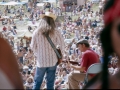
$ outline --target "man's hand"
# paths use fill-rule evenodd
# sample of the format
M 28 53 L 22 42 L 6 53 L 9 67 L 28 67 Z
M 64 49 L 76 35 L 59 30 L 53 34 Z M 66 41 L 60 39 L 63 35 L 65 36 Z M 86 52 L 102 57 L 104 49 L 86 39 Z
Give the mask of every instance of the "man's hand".
M 85 67 L 75 66 L 71 64 L 70 64 L 69 60 L 67 66 L 68 64 L 68 67 L 75 69 L 73 70 L 77 70 L 83 72 L 85 69 Z

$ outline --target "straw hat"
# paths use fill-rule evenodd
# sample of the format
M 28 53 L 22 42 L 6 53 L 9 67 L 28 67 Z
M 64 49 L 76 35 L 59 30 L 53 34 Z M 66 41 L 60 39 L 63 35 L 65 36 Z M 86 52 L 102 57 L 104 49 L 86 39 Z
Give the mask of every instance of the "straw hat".
M 53 18 L 55 21 L 57 17 L 56 18 L 56 14 L 55 16 L 52 12 L 45 12 L 45 14 L 42 14 L 40 17 L 42 18 L 46 16 Z

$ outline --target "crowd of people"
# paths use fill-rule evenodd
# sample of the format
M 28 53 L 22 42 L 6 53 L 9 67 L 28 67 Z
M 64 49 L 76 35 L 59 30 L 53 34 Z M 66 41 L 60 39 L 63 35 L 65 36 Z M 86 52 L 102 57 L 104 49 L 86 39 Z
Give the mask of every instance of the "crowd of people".
M 27 22 L 23 19 L 27 18 L 27 21 L 31 21 L 33 25 L 35 22 L 39 22 L 40 16 L 46 12 L 46 8 L 49 8 L 49 11 L 57 15 L 57 16 L 61 16 L 64 15 L 62 11 L 58 8 L 57 9 L 50 6 L 51 5 L 45 4 L 49 6 L 47 6 L 40 10 L 39 8 L 34 5 L 31 5 L 31 2 L 28 2 L 28 6 L 27 4 L 25 10 L 24 6 L 11 8 L 11 7 L 4 9 L 4 13 L 0 12 L 1 17 L 2 19 L 2 23 L 3 29 L 0 33 L 1 34 L 0 36 L 6 40 L 11 46 L 13 51 L 16 56 L 20 71 L 21 76 L 23 81 L 24 87 L 27 90 L 29 90 L 33 88 L 35 74 L 36 66 L 36 57 L 30 46 L 31 41 L 31 37 L 25 37 L 27 36 L 21 37 L 15 37 L 19 34 L 17 32 L 18 28 L 17 25 L 18 25 L 15 20 L 18 19 L 20 21 L 24 21 L 24 23 Z M 83 53 L 76 47 L 77 42 L 82 39 L 84 39 L 88 40 L 91 49 L 96 52 L 99 56 L 100 62 L 104 64 L 103 55 L 103 54 L 99 38 L 100 38 L 100 33 L 104 26 L 102 17 L 104 13 L 101 13 L 101 9 L 100 7 L 98 11 L 95 11 L 92 9 L 93 3 L 89 2 L 88 1 L 85 5 L 79 6 L 73 10 L 73 15 L 74 15 L 78 16 L 77 20 L 73 20 L 72 16 L 68 16 L 64 17 L 64 21 L 62 22 L 58 22 L 61 24 L 56 26 L 59 31 L 64 39 L 65 46 L 64 50 L 63 59 L 65 61 L 72 61 L 77 63 L 79 63 L 75 65 L 79 65 L 81 61 L 80 60 Z M 68 75 L 72 72 L 74 72 L 74 69 L 70 67 L 67 63 L 63 62 L 59 65 L 58 65 L 56 70 L 55 77 L 55 89 L 68 89 L 69 80 L 68 79 Z M 113 56 L 110 56 L 110 61 L 108 65 L 108 69 L 110 74 L 114 75 L 118 70 L 117 65 L 118 59 L 115 55 L 111 55 Z M 46 79 L 46 75 L 45 75 L 42 82 L 41 89 L 46 89 L 46 83 L 47 83 Z M 36 29 L 38 27 L 36 27 L 28 26 L 28 31 L 33 33 Z M 8 19 L 3 17 L 3 16 L 8 16 Z M 101 5 L 105 4 L 102 2 L 100 2 Z M 12 16 L 9 16 L 9 12 Z

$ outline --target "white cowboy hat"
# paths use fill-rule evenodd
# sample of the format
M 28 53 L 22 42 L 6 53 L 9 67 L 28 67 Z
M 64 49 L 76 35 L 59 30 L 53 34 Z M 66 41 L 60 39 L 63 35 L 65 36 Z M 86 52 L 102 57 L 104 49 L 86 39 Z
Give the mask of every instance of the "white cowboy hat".
M 42 18 L 46 16 L 53 18 L 55 21 L 57 17 L 55 17 L 57 16 L 50 12 L 45 12 L 45 14 L 42 14 L 41 17 Z

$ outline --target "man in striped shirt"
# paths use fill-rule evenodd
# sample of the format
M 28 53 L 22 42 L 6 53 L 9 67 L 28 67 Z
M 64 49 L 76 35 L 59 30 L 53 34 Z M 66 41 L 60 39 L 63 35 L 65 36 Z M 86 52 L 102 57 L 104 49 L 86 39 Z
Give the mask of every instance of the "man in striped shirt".
M 64 41 L 60 32 L 56 30 L 55 25 L 55 24 L 54 20 L 56 19 L 55 15 L 49 12 L 47 12 L 43 17 L 42 15 L 42 20 L 41 18 L 40 23 L 38 29 L 33 33 L 32 42 L 31 40 L 31 45 L 30 45 L 32 50 L 33 50 L 34 53 L 37 58 L 36 57 L 37 65 L 36 72 L 35 76 L 33 89 L 40 89 L 40 87 L 42 83 L 44 76 L 46 73 L 47 85 L 47 89 L 54 89 L 54 85 L 55 75 L 57 64 L 57 58 L 56 54 L 48 41 L 46 37 L 45 35 L 44 37 L 44 33 L 47 33 L 51 39 L 55 46 L 60 45 L 60 48 L 63 53 L 64 47 Z

